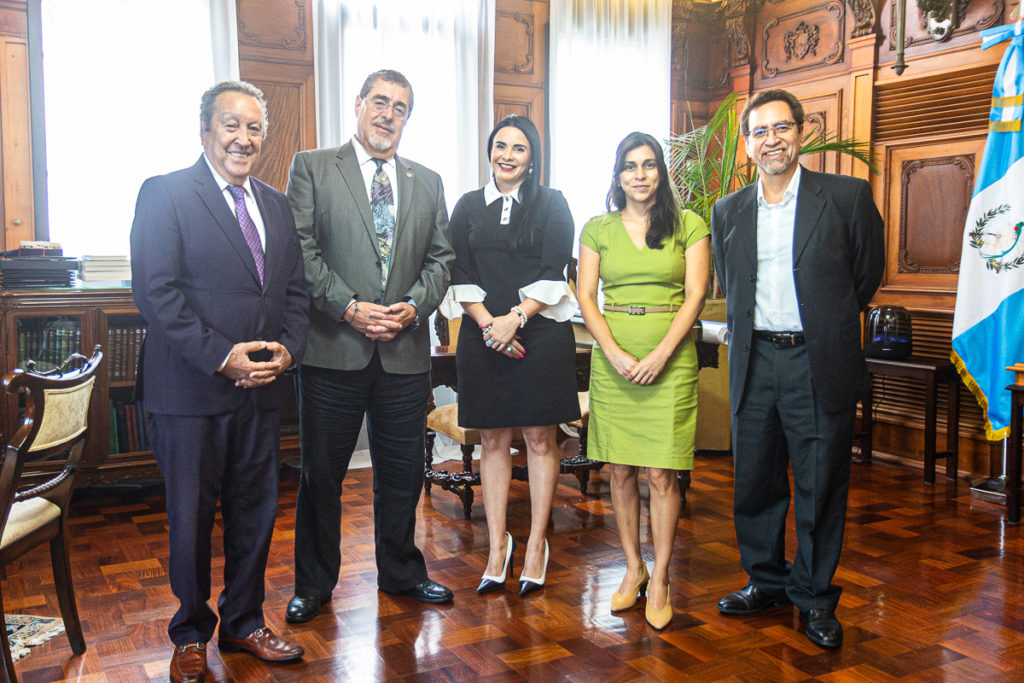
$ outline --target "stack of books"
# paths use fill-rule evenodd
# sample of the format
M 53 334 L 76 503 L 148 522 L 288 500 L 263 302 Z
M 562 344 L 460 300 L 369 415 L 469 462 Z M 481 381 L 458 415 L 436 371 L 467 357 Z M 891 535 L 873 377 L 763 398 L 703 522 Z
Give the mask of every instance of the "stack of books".
M 73 274 L 76 264 L 73 259 L 63 257 L 61 244 L 52 242 L 34 242 L 22 241 L 19 248 L 0 254 L 0 289 L 15 289 L 51 287 L 71 287 L 73 280 Z
M 130 262 L 125 255 L 107 256 L 96 256 L 88 255 L 81 257 L 78 278 L 78 282 L 81 286 L 96 287 L 105 286 L 118 287 L 129 286 L 131 279 L 131 269 Z

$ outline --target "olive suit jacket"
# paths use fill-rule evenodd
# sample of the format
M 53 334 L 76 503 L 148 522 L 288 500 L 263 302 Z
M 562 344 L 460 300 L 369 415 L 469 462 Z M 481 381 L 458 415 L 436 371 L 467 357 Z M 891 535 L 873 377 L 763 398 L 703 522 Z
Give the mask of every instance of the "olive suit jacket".
M 436 173 L 414 162 L 395 156 L 397 171 L 397 221 L 386 290 L 381 288 L 381 264 L 367 190 L 351 141 L 337 148 L 299 152 L 292 160 L 287 191 L 301 244 L 311 304 L 310 326 L 304 364 L 336 370 L 359 370 L 366 367 L 377 349 L 384 372 L 399 374 L 422 373 L 430 370 L 430 341 L 427 320 L 442 299 L 448 287 L 450 268 L 454 255 L 447 236 L 448 218 L 441 179 Z M 416 303 L 418 324 L 405 328 L 390 342 L 374 342 L 341 320 L 352 299 L 386 305 L 410 299 Z

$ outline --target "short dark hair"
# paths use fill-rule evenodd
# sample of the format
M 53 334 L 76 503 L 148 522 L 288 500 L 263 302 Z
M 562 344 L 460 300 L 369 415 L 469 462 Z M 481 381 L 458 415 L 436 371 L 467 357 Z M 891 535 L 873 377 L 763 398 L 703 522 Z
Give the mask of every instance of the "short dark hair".
M 494 140 L 498 132 L 505 127 L 515 127 L 523 133 L 527 140 L 530 148 L 530 165 L 520 190 L 520 202 L 522 212 L 520 220 L 509 226 L 509 241 L 513 248 L 517 248 L 528 241 L 532 241 L 532 228 L 530 218 L 533 212 L 533 205 L 539 190 L 543 153 L 541 139 L 538 130 L 531 120 L 522 116 L 511 114 L 503 118 L 496 124 L 487 141 L 487 157 L 490 161 Z
M 202 95 L 200 109 L 200 119 L 203 130 L 207 132 L 211 129 L 216 100 L 222 94 L 226 92 L 238 92 L 253 97 L 258 101 L 262 115 L 262 138 L 266 139 L 268 124 L 268 113 L 266 101 L 263 92 L 257 87 L 249 82 L 229 80 L 220 82 L 206 90 Z
M 606 207 L 608 211 L 625 209 L 626 197 L 620 182 L 620 175 L 624 169 L 626 155 L 634 149 L 644 146 L 648 147 L 654 152 L 659 178 L 659 183 L 655 196 L 655 201 L 648 212 L 648 229 L 645 240 L 649 248 L 656 249 L 662 248 L 664 242 L 676 229 L 679 218 L 679 210 L 672 191 L 671 182 L 662 147 L 657 139 L 646 133 L 636 131 L 627 135 L 618 145 L 611 186 L 606 197 Z
M 409 90 L 409 114 L 412 111 L 414 98 L 412 86 L 406 77 L 401 73 L 396 70 L 388 69 L 381 69 L 370 74 L 365 80 L 359 92 L 359 97 L 365 99 L 372 89 L 377 80 L 383 80 L 383 81 L 396 84 Z
M 740 115 L 740 131 L 743 137 L 748 137 L 750 133 L 749 128 L 749 118 L 752 110 L 775 101 L 781 101 L 788 104 L 793 115 L 793 119 L 797 126 L 798 132 L 801 132 L 805 118 L 803 106 L 795 95 L 783 89 L 769 89 L 757 93 L 748 100 Z

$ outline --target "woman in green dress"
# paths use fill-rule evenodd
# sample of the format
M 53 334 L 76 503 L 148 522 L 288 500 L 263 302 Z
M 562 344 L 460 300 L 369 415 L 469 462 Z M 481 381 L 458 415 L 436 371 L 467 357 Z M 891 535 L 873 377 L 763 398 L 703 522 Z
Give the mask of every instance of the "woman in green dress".
M 653 136 L 634 131 L 617 148 L 612 184 L 605 202 L 609 212 L 588 221 L 580 238 L 578 296 L 585 323 L 595 340 L 591 368 L 588 455 L 593 459 L 611 463 L 611 496 L 628 569 L 610 603 L 613 612 L 633 607 L 647 589 L 646 619 L 654 628 L 663 629 L 671 619 L 668 572 L 681 503 L 676 471 L 692 468 L 697 406 L 697 363 L 692 328 L 702 309 L 710 275 L 710 242 L 708 226 L 694 213 L 677 209 L 661 147 Z M 650 499 L 650 518 L 655 560 L 650 575 L 640 552 L 639 468 L 646 467 Z M 604 305 L 598 305 L 598 288 L 604 292 Z

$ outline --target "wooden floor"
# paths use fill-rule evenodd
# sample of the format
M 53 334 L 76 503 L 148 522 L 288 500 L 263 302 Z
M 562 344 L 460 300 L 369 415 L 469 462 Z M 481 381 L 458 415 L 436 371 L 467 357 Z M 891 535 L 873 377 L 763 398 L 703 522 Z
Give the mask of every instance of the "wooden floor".
M 802 633 L 795 607 L 776 608 L 750 618 L 719 615 L 715 601 L 744 584 L 731 521 L 732 464 L 728 457 L 698 458 L 689 499 L 679 525 L 672 571 L 673 623 L 660 634 L 646 625 L 642 607 L 612 615 L 607 606 L 624 570 L 605 474 L 595 475 L 590 497 L 581 497 L 572 477 L 562 476 L 554 504 L 548 587 L 524 600 L 515 595 L 511 581 L 505 591 L 478 597 L 474 591 L 485 563 L 487 543 L 480 502 L 466 521 L 455 496 L 439 490 L 422 500 L 418 538 L 433 578 L 455 590 L 454 605 L 432 606 L 376 592 L 369 470 L 353 471 L 345 485 L 342 577 L 327 611 L 308 624 L 291 627 L 282 616 L 292 588 L 292 546 L 296 488 L 294 480 L 282 482 L 279 516 L 269 563 L 266 613 L 270 624 L 306 647 L 306 659 L 293 665 L 266 665 L 245 654 L 221 654 L 213 642 L 208 657 L 216 681 L 529 680 L 960 681 L 1024 681 L 1024 545 L 1021 528 L 1007 525 L 1003 508 L 972 502 L 966 482 L 922 485 L 920 471 L 883 463 L 854 466 L 845 548 L 837 579 L 844 589 L 838 614 L 845 628 L 845 645 L 830 652 L 811 644 Z M 16 666 L 24 682 L 166 680 L 170 648 L 165 628 L 175 603 L 167 585 L 166 520 L 161 495 L 78 502 L 71 531 L 77 592 L 88 648 L 84 656 L 74 657 L 63 635 L 37 648 Z M 46 554 L 40 550 L 9 569 L 3 588 L 9 613 L 58 614 Z M 513 482 L 509 528 L 521 542 L 528 528 L 527 484 Z

